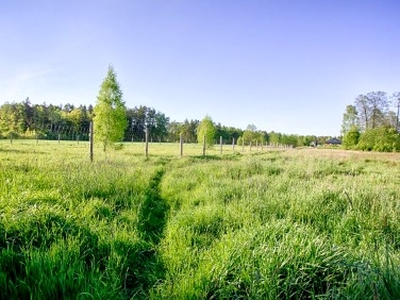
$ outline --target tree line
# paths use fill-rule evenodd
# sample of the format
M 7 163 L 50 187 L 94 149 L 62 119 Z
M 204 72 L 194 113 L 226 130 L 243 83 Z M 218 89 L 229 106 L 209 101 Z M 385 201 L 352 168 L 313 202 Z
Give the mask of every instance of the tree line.
M 386 92 L 380 91 L 375 91 L 364 94 L 357 96 L 353 104 L 347 106 L 343 118 L 341 133 L 343 137 L 343 146 L 348 149 L 383 151 L 400 151 L 400 125 L 399 121 L 400 105 L 400 93 L 396 92 L 389 96 Z
M 89 132 L 89 125 L 94 116 L 94 107 L 83 105 L 76 106 L 72 104 L 59 105 L 47 104 L 32 104 L 30 99 L 26 98 L 23 102 L 4 103 L 0 107 L 0 138 L 26 138 L 57 139 L 60 133 L 62 139 L 75 139 L 78 134 L 82 140 L 87 139 Z M 163 113 L 153 108 L 141 105 L 133 108 L 126 108 L 126 114 L 127 126 L 122 140 L 138 142 L 143 141 L 145 137 L 145 129 L 148 128 L 151 140 L 155 142 L 178 142 L 181 134 L 185 143 L 196 143 L 198 139 L 197 131 L 201 121 L 196 119 L 186 119 L 182 122 L 172 121 Z M 257 129 L 255 125 L 249 124 L 245 130 L 213 122 L 215 129 L 212 139 L 218 143 L 221 135 L 224 144 L 231 144 L 234 139 L 237 144 L 245 143 L 245 145 L 260 143 L 291 145 L 295 147 L 304 146 L 309 146 L 313 144 L 323 144 L 328 137 L 324 136 L 286 134 L 273 131 L 269 132 Z
M 73 139 L 79 134 L 83 140 L 89 135 L 89 125 L 94 115 L 93 106 L 67 104 L 63 105 L 32 104 L 29 98 L 21 102 L 5 103 L 0 106 L 0 138 L 9 138 L 12 134 L 13 138 L 32 138 L 36 137 L 48 139 L 57 139 L 59 133 L 63 139 Z M 186 119 L 182 122 L 172 121 L 163 113 L 153 108 L 141 105 L 133 108 L 126 108 L 126 117 L 128 125 L 124 134 L 124 141 L 132 141 L 139 142 L 145 139 L 145 129 L 149 128 L 150 138 L 156 142 L 178 142 L 181 133 L 185 143 L 196 143 L 198 138 L 197 131 L 201 121 L 196 119 Z M 251 141 L 255 146 L 256 142 L 263 143 L 289 145 L 296 147 L 317 144 L 323 144 L 329 136 L 321 136 L 288 134 L 270 131 L 257 130 L 256 126 L 251 124 L 244 130 L 230 126 L 225 126 L 220 123 L 214 123 L 215 129 L 213 139 L 216 143 L 221 135 L 224 144 L 230 144 L 234 139 L 240 146 L 243 140 L 246 146 Z

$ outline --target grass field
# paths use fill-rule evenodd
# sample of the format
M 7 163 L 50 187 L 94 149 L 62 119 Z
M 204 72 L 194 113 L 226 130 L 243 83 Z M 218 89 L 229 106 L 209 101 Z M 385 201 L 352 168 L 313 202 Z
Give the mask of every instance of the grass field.
M 205 157 L 201 156 L 201 146 L 185 145 L 183 158 L 179 157 L 179 144 L 150 144 L 149 158 L 145 160 L 143 144 L 125 144 L 123 150 L 104 153 L 96 147 L 94 163 L 89 163 L 88 143 L 14 140 L 13 144 L 4 140 L 0 144 L 0 299 L 400 299 L 400 154 L 348 152 L 339 150 L 315 149 L 272 150 L 248 149 L 242 154 L 240 146 L 234 154 L 231 146 L 225 146 L 221 156 L 218 147 L 208 151 Z

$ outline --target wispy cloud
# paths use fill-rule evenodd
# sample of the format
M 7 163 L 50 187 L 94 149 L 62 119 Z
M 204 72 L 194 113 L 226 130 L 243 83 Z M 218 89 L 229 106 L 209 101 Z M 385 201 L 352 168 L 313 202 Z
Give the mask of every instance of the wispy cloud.
M 24 82 L 35 80 L 40 78 L 44 78 L 45 76 L 53 73 L 57 70 L 48 68 L 48 69 L 35 70 L 33 69 L 24 70 L 18 73 L 13 79 L 13 81 L 19 82 L 23 83 Z
M 26 68 L 19 71 L 14 72 L 14 74 L 9 77 L 5 77 L 5 73 L 1 75 L 5 78 L 0 78 L 4 85 L 3 84 L 4 89 L 0 87 L 0 101 L 21 101 L 31 93 L 35 92 L 39 89 L 43 89 L 47 81 L 49 81 L 49 75 L 56 73 L 59 70 L 55 68 Z

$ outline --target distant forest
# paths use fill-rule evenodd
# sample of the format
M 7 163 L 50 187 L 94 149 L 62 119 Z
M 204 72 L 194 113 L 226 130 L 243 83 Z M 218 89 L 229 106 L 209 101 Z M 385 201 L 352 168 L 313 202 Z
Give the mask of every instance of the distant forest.
M 0 138 L 36 138 L 54 140 L 59 138 L 70 140 L 76 139 L 87 140 L 89 133 L 89 127 L 93 114 L 93 106 L 67 104 L 58 106 L 50 104 L 32 104 L 29 98 L 19 103 L 6 103 L 0 106 Z M 177 142 L 181 133 L 186 143 L 197 143 L 197 128 L 200 123 L 200 120 L 184 120 L 183 122 L 171 121 L 169 117 L 153 108 L 145 106 L 126 108 L 126 116 L 128 120 L 128 126 L 125 132 L 124 140 L 139 142 L 144 140 L 146 127 L 148 128 L 150 137 L 153 142 Z M 253 146 L 257 143 L 266 143 L 278 145 L 290 145 L 294 147 L 323 144 L 330 136 L 308 136 L 261 131 L 251 124 L 245 130 L 214 123 L 216 131 L 215 140 L 219 141 L 221 136 L 224 144 L 231 144 L 234 139 L 240 143 L 244 139 L 246 144 L 253 142 Z

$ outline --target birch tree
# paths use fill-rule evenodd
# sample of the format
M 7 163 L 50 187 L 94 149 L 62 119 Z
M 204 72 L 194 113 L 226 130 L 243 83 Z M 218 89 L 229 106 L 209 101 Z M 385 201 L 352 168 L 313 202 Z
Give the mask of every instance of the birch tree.
M 106 152 L 107 147 L 114 145 L 114 143 L 122 141 L 127 124 L 126 110 L 124 101 L 122 99 L 122 92 L 116 77 L 116 74 L 112 66 L 110 65 L 106 76 L 101 85 L 96 104 L 94 108 L 94 136 L 96 140 L 102 143 L 103 149 Z

